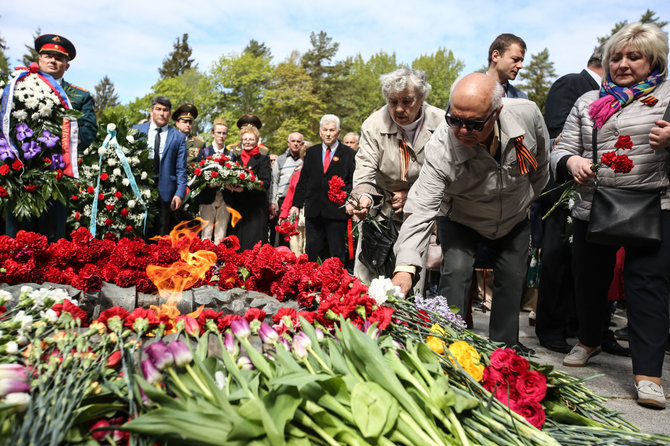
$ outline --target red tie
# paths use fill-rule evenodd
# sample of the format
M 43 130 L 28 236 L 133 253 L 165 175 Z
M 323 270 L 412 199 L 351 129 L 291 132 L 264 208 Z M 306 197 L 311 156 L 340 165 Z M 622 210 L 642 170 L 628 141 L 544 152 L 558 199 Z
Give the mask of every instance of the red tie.
M 327 147 L 323 164 L 324 172 L 325 174 L 329 166 L 331 158 L 331 150 L 330 146 L 327 146 Z

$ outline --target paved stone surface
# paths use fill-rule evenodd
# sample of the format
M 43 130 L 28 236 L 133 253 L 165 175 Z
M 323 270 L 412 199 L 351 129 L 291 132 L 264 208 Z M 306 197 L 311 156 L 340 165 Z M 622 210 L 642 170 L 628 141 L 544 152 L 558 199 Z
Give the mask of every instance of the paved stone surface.
M 664 410 L 656 410 L 643 408 L 635 402 L 636 394 L 633 382 L 632 364 L 631 358 L 602 353 L 592 358 L 587 366 L 583 368 L 567 367 L 562 365 L 564 354 L 551 351 L 541 346 L 534 332 L 534 327 L 529 325 L 528 313 L 522 312 L 520 316 L 520 340 L 525 346 L 533 348 L 536 352 L 536 361 L 542 363 L 551 365 L 558 369 L 584 379 L 591 378 L 584 384 L 596 393 L 608 397 L 605 407 L 621 412 L 624 418 L 639 428 L 641 432 L 670 435 L 670 398 L 667 402 L 669 406 Z M 483 335 L 487 335 L 490 312 L 473 311 L 474 331 Z M 670 355 L 666 354 L 664 364 L 662 382 L 666 397 L 670 396 Z M 617 325 L 616 329 L 624 326 L 626 322 L 625 313 L 618 311 L 613 320 Z M 577 339 L 568 339 L 568 343 L 572 345 L 576 344 Z M 626 341 L 619 341 L 623 346 L 628 346 Z

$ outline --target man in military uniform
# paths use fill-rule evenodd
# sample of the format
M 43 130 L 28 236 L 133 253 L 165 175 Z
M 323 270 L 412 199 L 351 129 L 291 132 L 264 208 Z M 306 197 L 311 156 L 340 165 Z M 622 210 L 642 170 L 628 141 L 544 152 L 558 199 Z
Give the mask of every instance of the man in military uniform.
M 187 163 L 192 162 L 196 157 L 200 149 L 204 148 L 206 144 L 204 140 L 191 134 L 194 120 L 198 117 L 198 111 L 194 104 L 186 103 L 177 108 L 172 115 L 172 117 L 178 130 L 182 132 L 186 136 L 187 158 Z
M 61 36 L 53 34 L 45 34 L 35 39 L 34 46 L 39 55 L 38 62 L 39 70 L 53 77 L 55 81 L 61 85 L 68 98 L 73 109 L 81 111 L 85 114 L 77 120 L 78 126 L 78 151 L 82 150 L 89 146 L 95 139 L 98 129 L 95 114 L 93 100 L 89 92 L 83 88 L 70 84 L 63 79 L 64 74 L 70 66 L 69 62 L 75 58 L 76 50 L 73 44 L 67 39 Z M 52 198 L 46 211 L 38 218 L 27 219 L 20 222 L 13 215 L 7 214 L 6 219 L 6 234 L 14 238 L 17 232 L 22 229 L 46 235 L 49 241 L 53 242 L 66 237 L 66 222 L 68 211 L 67 206 Z
M 95 113 L 93 100 L 88 90 L 69 83 L 63 79 L 63 75 L 69 68 L 69 62 L 75 58 L 76 50 L 73 44 L 67 39 L 61 36 L 53 34 L 45 34 L 35 40 L 34 46 L 39 55 L 38 63 L 40 71 L 49 74 L 60 84 L 67 95 L 73 108 L 84 113 L 84 116 L 78 119 L 79 137 L 78 150 L 82 150 L 88 147 L 95 139 L 98 128 Z
M 246 114 L 239 118 L 236 124 L 239 130 L 245 125 L 251 125 L 255 127 L 260 130 L 262 126 L 262 122 L 258 116 L 251 114 Z M 226 155 L 240 155 L 242 149 L 240 143 L 235 143 L 237 144 L 232 144 L 227 147 Z M 264 145 L 263 143 L 259 142 L 259 150 L 262 155 L 269 155 L 269 148 Z

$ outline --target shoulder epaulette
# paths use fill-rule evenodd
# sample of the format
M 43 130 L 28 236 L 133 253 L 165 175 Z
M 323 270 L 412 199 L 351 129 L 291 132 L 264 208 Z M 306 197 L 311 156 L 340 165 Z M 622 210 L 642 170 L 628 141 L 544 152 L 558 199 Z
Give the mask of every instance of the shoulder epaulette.
M 88 90 L 86 89 L 73 84 L 70 84 L 70 86 L 74 88 L 84 92 L 88 92 Z

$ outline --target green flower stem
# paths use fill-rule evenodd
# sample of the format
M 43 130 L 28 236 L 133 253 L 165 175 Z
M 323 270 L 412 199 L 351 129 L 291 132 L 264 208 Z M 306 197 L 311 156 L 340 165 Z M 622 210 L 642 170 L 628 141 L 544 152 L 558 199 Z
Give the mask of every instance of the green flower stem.
M 330 374 L 332 374 L 332 371 L 319 355 L 310 347 L 306 350 L 312 355 L 311 357 L 315 358 L 322 368 Z
M 186 370 L 198 386 L 204 395 L 212 404 L 216 404 L 216 400 L 214 396 L 211 392 L 209 388 L 203 383 L 198 374 L 191 366 L 191 364 L 186 364 L 185 368 Z M 174 373 L 172 369 L 170 370 Z
M 174 369 L 175 368 L 170 367 L 168 370 L 168 373 L 171 377 L 173 381 L 180 391 L 187 397 L 192 397 L 192 392 L 186 388 L 182 381 L 177 374 Z
M 316 373 L 313 368 L 309 362 L 307 358 L 305 358 L 300 361 L 303 362 L 310 373 L 310 374 L 315 375 Z
M 301 409 L 297 409 L 295 415 L 295 419 L 300 423 L 307 428 L 312 430 L 318 434 L 328 445 L 334 446 L 338 446 L 341 444 L 337 441 L 316 423 L 305 413 Z
M 469 446 L 470 444 L 466 434 L 461 424 L 453 410 L 449 409 L 447 417 L 451 420 L 451 427 L 455 429 L 457 437 L 459 438 L 463 446 Z
M 422 440 L 421 444 L 430 445 L 441 445 L 446 444 L 441 439 L 438 441 L 437 435 L 426 433 L 405 410 L 400 410 L 397 423 L 398 427 L 403 433 L 411 438 L 417 435 L 421 441 Z

